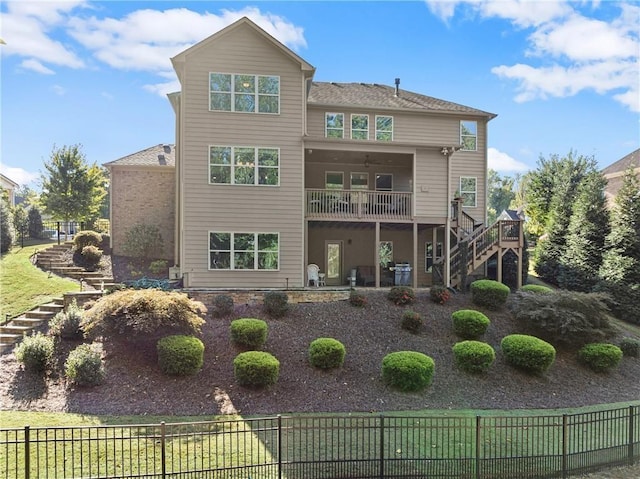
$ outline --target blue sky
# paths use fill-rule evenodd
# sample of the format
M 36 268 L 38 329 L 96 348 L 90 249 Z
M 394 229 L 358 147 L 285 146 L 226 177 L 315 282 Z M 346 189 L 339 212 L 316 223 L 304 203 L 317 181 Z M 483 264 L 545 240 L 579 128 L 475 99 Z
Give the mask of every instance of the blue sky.
M 37 188 L 40 173 L 54 146 L 81 144 L 89 162 L 102 164 L 159 143 L 174 143 L 174 115 L 165 94 L 180 89 L 168 58 L 246 15 L 317 68 L 315 80 L 391 84 L 399 76 L 402 88 L 499 114 L 489 127 L 489 166 L 509 176 L 535 167 L 538 157 L 573 152 L 595 157 L 602 168 L 640 147 L 640 4 L 636 2 L 520 0 L 480 1 L 473 0 L 427 1 L 328 2 L 104 1 L 66 0 L 56 1 L 5 0 L 0 8 L 1 66 L 1 171 L 15 181 Z

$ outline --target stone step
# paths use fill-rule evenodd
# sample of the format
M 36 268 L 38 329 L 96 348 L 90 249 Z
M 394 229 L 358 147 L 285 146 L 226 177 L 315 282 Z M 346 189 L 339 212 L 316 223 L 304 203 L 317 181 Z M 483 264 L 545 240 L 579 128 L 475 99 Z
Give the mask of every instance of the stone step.
M 0 326 L 0 333 L 5 334 L 10 334 L 22 336 L 23 334 L 28 332 L 33 329 L 31 326 L 17 325 L 12 321 L 4 326 Z

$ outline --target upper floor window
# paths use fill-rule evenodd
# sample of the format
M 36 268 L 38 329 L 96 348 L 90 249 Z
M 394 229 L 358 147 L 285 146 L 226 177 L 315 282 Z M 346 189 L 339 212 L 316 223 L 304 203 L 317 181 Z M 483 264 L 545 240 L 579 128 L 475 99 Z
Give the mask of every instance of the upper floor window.
M 210 111 L 228 111 L 275 114 L 279 114 L 280 77 L 276 76 L 267 76 L 247 74 L 234 74 L 210 73 Z
M 376 140 L 381 141 L 393 141 L 393 116 L 376 116 Z
M 344 138 L 344 113 L 325 113 L 325 136 L 328 138 Z
M 477 121 L 460 121 L 460 143 L 462 146 L 462 150 L 467 151 L 477 151 Z
M 351 114 L 351 138 L 361 140 L 369 140 L 369 116 L 360 114 Z
M 275 148 L 237 147 L 226 146 L 209 146 L 209 184 L 257 185 L 274 186 L 279 186 L 279 150 Z
M 209 269 L 238 270 L 279 270 L 279 233 L 255 233 L 209 232 Z
M 460 194 L 463 199 L 462 205 L 468 207 L 477 207 L 477 178 L 473 177 L 460 177 L 460 185 L 459 190 Z

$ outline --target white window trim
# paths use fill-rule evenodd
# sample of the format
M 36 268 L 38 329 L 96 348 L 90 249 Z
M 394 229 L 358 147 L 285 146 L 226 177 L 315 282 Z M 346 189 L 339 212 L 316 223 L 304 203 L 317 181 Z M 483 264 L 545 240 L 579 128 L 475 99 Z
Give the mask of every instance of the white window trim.
M 469 176 L 461 176 L 459 180 L 459 192 L 461 197 L 466 193 L 474 193 L 474 205 L 464 205 L 464 201 L 462 206 L 468 208 L 477 208 L 478 192 L 478 178 Z M 475 190 L 463 190 L 462 185 L 463 179 L 473 179 L 475 182 Z
M 222 186 L 220 185 L 233 186 L 240 186 L 251 187 L 255 186 L 264 187 L 280 187 L 281 158 L 280 153 L 280 148 L 276 147 L 263 146 L 213 145 L 209 145 L 207 150 L 208 154 L 208 183 L 211 185 Z M 231 148 L 231 163 L 229 166 L 231 170 L 230 183 L 217 183 L 211 182 L 211 148 Z M 254 167 L 255 171 L 253 184 L 239 183 L 235 183 L 235 150 L 240 148 L 254 149 Z M 278 167 L 263 167 L 261 168 L 278 169 L 277 184 L 263 184 L 259 183 L 259 172 L 261 167 L 258 164 L 259 151 L 265 149 L 276 150 L 278 157 Z
M 460 120 L 460 145 L 462 145 L 461 151 L 478 151 L 478 122 L 474 120 Z M 475 123 L 475 134 L 471 135 L 463 135 L 463 123 Z M 471 138 L 471 137 L 475 138 L 475 149 L 468 149 L 464 148 L 464 140 L 465 136 Z
M 375 188 L 376 191 L 395 191 L 393 190 L 394 180 L 394 175 L 391 173 L 387 173 L 377 172 L 376 174 L 375 172 L 375 177 L 376 181 Z M 377 185 L 377 177 L 379 176 L 390 176 L 391 178 L 391 188 L 389 189 L 379 189 Z
M 249 114 L 274 115 L 280 115 L 281 107 L 281 77 L 278 75 L 264 75 L 248 73 L 213 72 L 209 72 L 209 82 L 208 91 L 209 103 L 208 107 L 211 112 L 248 113 Z M 255 107 L 254 111 L 235 111 L 235 78 L 240 75 L 254 76 L 255 91 L 254 94 L 255 102 L 254 100 Z M 215 92 L 218 93 L 229 93 L 231 97 L 230 110 L 219 110 L 211 108 L 211 100 L 213 91 L 211 89 L 210 81 L 212 74 L 227 75 L 231 76 L 230 92 Z M 277 96 L 278 100 L 278 113 L 268 112 L 259 112 L 259 96 L 261 95 L 258 91 L 259 79 L 261 77 L 273 77 L 278 78 L 278 94 L 269 94 L 263 93 L 262 95 L 269 96 Z
M 386 130 L 378 130 L 378 124 L 377 122 L 378 118 L 391 118 L 391 140 L 388 141 L 393 141 L 394 139 L 394 134 L 395 124 L 394 117 L 390 115 L 376 115 L 375 118 L 375 140 L 377 141 L 388 142 L 385 140 L 378 140 L 378 133 L 390 133 Z
M 367 114 L 356 114 L 352 113 L 350 118 L 351 122 L 350 135 L 351 139 L 355 139 L 353 134 L 355 130 L 357 132 L 366 132 L 366 137 L 365 139 L 361 139 L 359 138 L 355 140 L 369 140 L 369 130 L 370 132 L 369 123 L 370 125 L 369 119 L 369 115 Z M 367 119 L 367 128 L 366 130 L 362 129 L 356 129 L 354 130 L 353 125 L 353 121 L 356 116 L 362 117 L 366 117 Z
M 217 231 L 209 230 L 207 238 L 207 244 L 210 245 L 211 234 L 217 233 L 220 234 L 230 234 L 230 262 L 230 267 L 225 269 L 211 268 L 211 253 L 218 250 L 215 250 L 208 248 L 208 270 L 217 272 L 224 271 L 272 272 L 280 271 L 281 258 L 280 247 L 280 232 L 245 232 L 239 231 L 235 232 L 225 231 Z M 253 269 L 236 269 L 234 262 L 234 239 L 236 234 L 255 234 L 254 267 Z M 278 238 L 278 248 L 277 252 L 278 260 L 278 269 L 258 269 L 258 254 L 260 251 L 258 248 L 258 235 L 262 234 L 275 234 Z
M 342 135 L 339 137 L 340 139 L 344 139 L 345 122 L 344 120 L 345 114 L 340 112 L 325 112 L 325 138 L 332 138 L 337 139 L 339 138 L 337 137 L 329 137 L 328 133 L 330 130 L 333 131 L 341 131 Z M 342 129 L 336 128 L 329 128 L 328 125 L 328 115 L 336 115 L 334 116 L 342 115 Z

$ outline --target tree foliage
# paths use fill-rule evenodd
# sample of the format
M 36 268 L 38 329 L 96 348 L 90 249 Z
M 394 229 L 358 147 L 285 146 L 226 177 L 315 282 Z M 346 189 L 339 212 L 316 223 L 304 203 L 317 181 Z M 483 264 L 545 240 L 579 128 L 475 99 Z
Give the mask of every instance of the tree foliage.
M 50 161 L 44 164 L 46 173 L 42 175 L 42 191 L 40 199 L 46 211 L 54 217 L 66 221 L 73 220 L 87 221 L 97 218 L 99 214 L 101 204 L 106 194 L 104 173 L 102 169 L 95 164 L 89 166 L 79 144 L 52 150 Z

